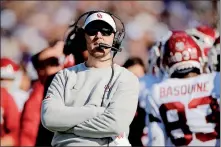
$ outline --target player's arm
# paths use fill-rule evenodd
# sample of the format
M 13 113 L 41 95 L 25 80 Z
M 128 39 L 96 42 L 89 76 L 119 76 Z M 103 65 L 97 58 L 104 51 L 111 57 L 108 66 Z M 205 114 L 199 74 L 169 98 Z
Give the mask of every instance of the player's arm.
M 92 106 L 72 107 L 65 106 L 64 101 L 64 95 L 66 80 L 66 74 L 64 69 L 56 74 L 48 89 L 46 96 L 42 103 L 41 114 L 41 121 L 44 127 L 51 131 L 65 131 L 75 126 L 76 125 L 81 123 L 96 116 L 101 113 L 104 112 L 104 108 Z
M 217 100 L 220 105 L 220 72 L 214 72 L 213 74 L 215 75 L 214 82 L 214 87 L 212 93 L 213 98 L 217 99 Z
M 106 137 L 117 136 L 122 133 L 125 132 L 125 133 L 129 131 L 129 127 L 128 127 L 131 123 L 134 117 L 136 110 L 138 101 L 139 85 L 138 79 L 133 75 L 130 76 L 132 77 L 128 77 L 122 82 L 118 84 L 117 90 L 113 96 L 113 97 L 108 106 L 103 113 L 98 116 L 84 122 L 78 125 L 71 130 L 69 131 L 74 131 L 74 134 L 84 137 L 97 138 L 102 138 Z
M 153 122 L 149 122 L 148 129 L 149 133 L 148 131 L 149 142 L 148 146 L 165 146 L 166 136 L 164 126 L 162 122 L 152 121 Z
M 139 95 L 139 106 L 144 109 L 145 109 L 146 101 L 146 96 L 148 93 L 148 89 L 146 87 L 145 81 L 146 82 L 144 78 L 145 77 L 143 77 L 139 79 L 140 88 Z
M 146 100 L 146 110 L 147 116 L 145 117 L 149 117 L 146 120 L 146 124 L 148 128 L 148 133 L 149 141 L 148 146 L 165 146 L 165 143 L 167 138 L 165 128 L 159 113 L 159 110 L 153 98 L 149 95 Z

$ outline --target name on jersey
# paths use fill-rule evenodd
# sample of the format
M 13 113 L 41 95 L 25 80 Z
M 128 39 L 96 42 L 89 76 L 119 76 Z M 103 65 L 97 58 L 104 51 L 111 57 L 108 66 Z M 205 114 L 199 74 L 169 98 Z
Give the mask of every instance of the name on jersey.
M 209 88 L 209 81 L 205 82 L 203 82 L 192 84 L 186 84 L 173 87 L 174 86 L 160 87 L 160 98 L 172 96 L 179 96 L 193 93 L 200 92 L 208 92 Z

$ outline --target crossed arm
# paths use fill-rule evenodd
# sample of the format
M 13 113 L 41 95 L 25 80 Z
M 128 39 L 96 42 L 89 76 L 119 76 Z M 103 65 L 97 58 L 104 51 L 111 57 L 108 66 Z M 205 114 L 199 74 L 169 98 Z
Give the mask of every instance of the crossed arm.
M 123 132 L 128 133 L 129 131 L 129 126 L 131 123 L 134 117 L 136 111 L 138 100 L 139 87 L 139 83 L 136 77 L 131 77 L 130 80 L 126 79 L 127 80 L 123 81 L 118 85 L 117 90 L 113 96 L 108 106 L 103 113 L 91 119 L 87 120 L 82 123 L 79 124 L 72 129 L 67 132 L 71 133 L 73 133 L 82 137 L 99 138 L 109 137 L 113 136 L 117 136 Z
M 87 120 L 95 117 L 99 114 L 103 113 L 105 108 L 101 107 L 88 106 L 76 107 L 71 107 L 65 106 L 64 101 L 64 96 L 65 82 L 66 82 L 65 78 L 64 71 L 61 71 L 57 73 L 48 89 L 46 96 L 42 103 L 41 114 L 41 121 L 44 127 L 51 131 L 55 132 L 58 131 L 66 131 L 71 128 Z
M 139 85 L 138 79 L 134 75 L 129 81 L 128 79 L 121 82 L 118 86 L 117 90 L 114 95 L 108 106 L 104 111 L 103 107 L 86 106 L 78 107 L 69 107 L 65 106 L 62 100 L 63 95 L 64 95 L 63 91 L 58 89 L 64 89 L 64 81 L 63 76 L 61 71 L 55 77 L 52 82 L 48 90 L 46 97 L 49 96 L 50 98 L 44 100 L 42 106 L 42 116 L 41 114 L 42 123 L 46 128 L 52 131 L 66 131 L 66 133 L 73 133 L 82 137 L 101 138 L 115 136 L 120 134 L 124 132 L 128 133 L 129 126 L 133 119 L 136 111 L 138 101 Z

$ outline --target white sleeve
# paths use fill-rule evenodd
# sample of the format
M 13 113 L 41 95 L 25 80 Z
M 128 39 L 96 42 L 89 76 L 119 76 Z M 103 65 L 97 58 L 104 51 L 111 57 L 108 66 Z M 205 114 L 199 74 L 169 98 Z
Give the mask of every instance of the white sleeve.
M 149 140 L 148 146 L 165 146 L 166 138 L 165 130 L 163 124 L 163 123 L 154 122 L 150 122 L 149 125 L 148 132 L 149 130 L 148 134 Z
M 145 109 L 146 105 L 146 99 L 148 92 L 148 90 L 146 88 L 145 83 L 141 78 L 139 82 L 140 84 L 139 99 L 139 106 L 144 109 Z
M 154 100 L 150 95 L 147 99 L 147 105 L 146 109 L 147 117 L 146 122 L 148 129 L 148 137 L 149 139 L 148 146 L 165 146 L 166 144 L 167 137 L 163 122 L 160 115 L 159 110 L 159 109 L 156 104 Z
M 71 107 L 65 106 L 64 101 L 65 80 L 65 76 L 63 71 L 59 71 L 55 76 L 49 87 L 45 98 L 42 103 L 41 112 L 41 121 L 44 127 L 51 131 L 55 132 L 56 131 L 66 131 L 71 128 L 89 119 L 91 119 L 104 112 L 105 108 L 101 107 L 89 106 L 75 107 Z

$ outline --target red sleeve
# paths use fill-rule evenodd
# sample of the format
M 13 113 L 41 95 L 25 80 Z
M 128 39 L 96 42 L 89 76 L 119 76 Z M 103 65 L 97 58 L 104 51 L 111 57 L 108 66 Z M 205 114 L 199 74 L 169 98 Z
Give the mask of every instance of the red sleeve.
M 33 89 L 29 99 L 26 102 L 24 106 L 23 112 L 21 118 L 21 123 L 20 146 L 35 146 L 36 140 L 36 139 L 38 132 L 40 121 L 41 103 L 43 99 L 44 87 L 40 82 L 41 81 L 38 81 L 34 84 Z
M 1 88 L 1 97 L 2 101 L 1 105 L 3 109 L 3 128 L 5 129 L 1 130 L 5 133 L 0 135 L 2 136 L 1 137 L 11 136 L 15 143 L 14 146 L 18 145 L 19 137 L 20 118 L 20 113 L 15 102 L 14 101 L 12 97 L 5 89 Z

